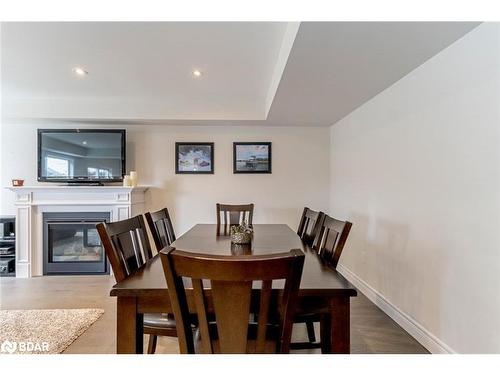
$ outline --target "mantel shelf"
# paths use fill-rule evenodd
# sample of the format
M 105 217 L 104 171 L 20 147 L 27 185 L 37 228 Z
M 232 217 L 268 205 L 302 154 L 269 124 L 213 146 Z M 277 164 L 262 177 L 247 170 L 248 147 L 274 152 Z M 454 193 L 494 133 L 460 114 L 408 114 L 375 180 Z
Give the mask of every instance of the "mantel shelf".
M 10 186 L 4 188 L 16 192 L 25 192 L 25 193 L 33 191 L 70 191 L 74 190 L 79 192 L 86 191 L 97 192 L 102 191 L 111 192 L 109 191 L 136 192 L 145 192 L 151 187 L 147 186 L 143 186 L 129 187 L 119 185 L 101 186 L 88 186 L 80 185 L 76 186 L 64 185 L 35 185 L 31 186 L 22 186 L 18 187 Z

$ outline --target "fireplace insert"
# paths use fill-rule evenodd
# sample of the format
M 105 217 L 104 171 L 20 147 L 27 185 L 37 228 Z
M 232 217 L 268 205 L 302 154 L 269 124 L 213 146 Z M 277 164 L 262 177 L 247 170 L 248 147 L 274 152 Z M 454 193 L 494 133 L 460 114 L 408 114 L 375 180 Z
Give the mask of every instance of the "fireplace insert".
M 68 275 L 89 274 L 109 274 L 109 267 L 104 250 L 95 226 L 97 223 L 110 221 L 109 212 L 51 212 L 43 214 L 43 271 L 44 275 L 51 275 L 64 274 Z

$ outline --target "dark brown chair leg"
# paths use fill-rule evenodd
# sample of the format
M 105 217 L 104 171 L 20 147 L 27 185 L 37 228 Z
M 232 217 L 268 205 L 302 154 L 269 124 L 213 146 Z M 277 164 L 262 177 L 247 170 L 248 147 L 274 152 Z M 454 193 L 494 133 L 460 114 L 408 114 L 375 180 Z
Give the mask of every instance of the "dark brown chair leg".
M 156 349 L 157 339 L 157 335 L 155 335 L 151 334 L 149 339 L 148 348 L 148 354 L 154 354 Z
M 312 321 L 307 321 L 306 324 L 308 339 L 310 343 L 312 343 L 316 342 L 316 338 L 314 328 L 314 322 Z

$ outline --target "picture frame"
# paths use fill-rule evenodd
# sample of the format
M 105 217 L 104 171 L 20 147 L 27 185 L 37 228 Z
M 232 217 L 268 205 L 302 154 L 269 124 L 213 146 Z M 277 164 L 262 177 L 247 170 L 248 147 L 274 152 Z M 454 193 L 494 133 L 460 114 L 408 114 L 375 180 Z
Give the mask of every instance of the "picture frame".
M 214 142 L 175 142 L 175 151 L 176 155 L 175 160 L 175 174 L 214 174 Z
M 272 142 L 233 142 L 233 174 L 272 174 Z

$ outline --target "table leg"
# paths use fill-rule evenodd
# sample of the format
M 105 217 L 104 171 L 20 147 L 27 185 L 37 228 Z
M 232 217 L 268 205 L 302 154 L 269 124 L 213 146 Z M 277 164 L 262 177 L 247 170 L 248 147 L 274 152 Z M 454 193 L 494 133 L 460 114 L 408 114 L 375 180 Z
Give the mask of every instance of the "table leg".
M 331 323 L 332 319 L 330 314 L 322 314 L 320 318 L 320 330 L 321 350 L 322 354 L 327 354 L 332 353 L 332 345 L 331 347 L 332 334 Z
M 117 354 L 143 354 L 143 315 L 138 313 L 137 312 L 137 298 L 133 297 L 117 297 Z
M 330 318 L 330 333 L 331 353 L 346 354 L 350 354 L 350 297 L 335 297 L 330 300 L 330 311 L 331 309 Z

